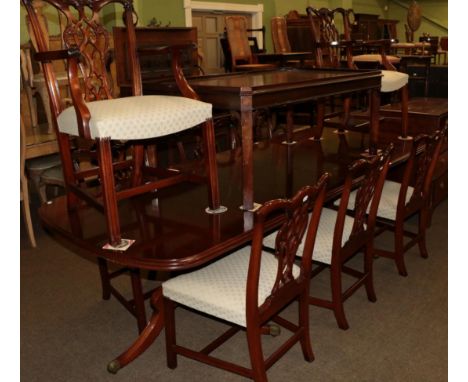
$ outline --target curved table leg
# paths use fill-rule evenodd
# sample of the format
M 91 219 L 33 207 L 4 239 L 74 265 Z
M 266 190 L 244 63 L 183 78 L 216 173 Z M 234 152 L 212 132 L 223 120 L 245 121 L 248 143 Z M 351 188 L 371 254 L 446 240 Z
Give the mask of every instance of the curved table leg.
M 128 349 L 108 364 L 107 369 L 110 373 L 116 374 L 121 369 L 130 363 L 143 353 L 154 341 L 160 333 L 164 326 L 163 302 L 162 289 L 160 286 L 154 292 L 151 298 L 151 304 L 153 308 L 153 313 L 148 323 L 137 339 L 135 341 Z

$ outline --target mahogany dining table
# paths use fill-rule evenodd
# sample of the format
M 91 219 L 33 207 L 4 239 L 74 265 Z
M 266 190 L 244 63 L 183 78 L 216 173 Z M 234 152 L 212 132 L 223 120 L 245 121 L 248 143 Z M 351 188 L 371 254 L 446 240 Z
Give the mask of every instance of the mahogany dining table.
M 95 209 L 84 204 L 75 211 L 68 211 L 66 196 L 61 196 L 40 207 L 39 214 L 42 223 L 49 233 L 81 255 L 102 259 L 132 269 L 142 269 L 162 271 L 182 271 L 200 266 L 227 254 L 231 251 L 248 244 L 251 239 L 255 213 L 239 208 L 243 195 L 242 177 L 244 162 L 241 147 L 217 154 L 221 203 L 228 208 L 224 214 L 209 214 L 205 213 L 206 201 L 206 184 L 184 183 L 121 201 L 118 206 L 123 238 L 135 240 L 134 244 L 123 252 L 102 249 L 107 240 L 105 217 Z M 296 193 L 302 186 L 315 183 L 325 171 L 331 175 L 327 191 L 327 201 L 340 196 L 349 163 L 362 157 L 363 148 L 368 147 L 371 135 L 367 133 L 350 132 L 346 134 L 334 134 L 331 129 L 325 129 L 322 140 L 310 140 L 314 133 L 310 128 L 294 134 L 297 145 L 282 145 L 283 137 L 276 137 L 271 140 L 252 144 L 252 171 L 256 180 L 254 189 L 257 202 L 262 203 L 271 199 L 289 197 Z M 115 373 L 134 359 L 150 346 L 164 326 L 161 297 L 162 291 L 158 287 L 150 298 L 155 312 L 133 345 L 108 365 L 108 370 Z M 382 148 L 391 140 L 395 146 L 392 156 L 392 166 L 402 162 L 408 157 L 411 141 L 398 141 L 396 137 L 384 138 L 382 134 L 377 146 Z M 279 215 L 268 222 L 267 229 L 272 230 L 281 223 Z

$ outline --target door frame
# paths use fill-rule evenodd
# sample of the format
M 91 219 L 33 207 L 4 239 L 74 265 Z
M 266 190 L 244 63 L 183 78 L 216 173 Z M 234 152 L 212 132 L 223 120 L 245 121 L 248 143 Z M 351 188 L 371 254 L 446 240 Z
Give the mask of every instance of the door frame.
M 223 3 L 200 1 L 184 0 L 185 24 L 188 27 L 192 27 L 192 11 L 222 11 L 242 13 L 249 13 L 252 17 L 252 29 L 263 28 L 263 16 L 264 8 L 263 4 L 249 4 L 227 3 Z M 254 32 L 253 34 L 257 39 L 260 49 L 264 46 L 263 36 L 261 32 Z

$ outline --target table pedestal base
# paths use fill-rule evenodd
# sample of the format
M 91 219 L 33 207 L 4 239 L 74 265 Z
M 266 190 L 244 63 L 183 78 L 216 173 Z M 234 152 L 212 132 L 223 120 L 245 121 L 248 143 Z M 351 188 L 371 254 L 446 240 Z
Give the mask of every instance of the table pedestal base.
M 128 349 L 108 364 L 107 369 L 110 373 L 116 374 L 121 369 L 130 363 L 143 353 L 154 341 L 164 327 L 163 302 L 162 288 L 160 287 L 155 290 L 151 298 L 151 305 L 153 308 L 153 313 L 148 323 L 137 339 L 135 341 Z

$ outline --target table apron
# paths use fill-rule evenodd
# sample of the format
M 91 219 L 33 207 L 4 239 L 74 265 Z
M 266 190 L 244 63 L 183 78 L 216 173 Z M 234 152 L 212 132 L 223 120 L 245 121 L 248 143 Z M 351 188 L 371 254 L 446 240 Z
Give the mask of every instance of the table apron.
M 380 89 L 381 85 L 380 77 L 375 78 L 352 80 L 335 83 L 314 84 L 313 86 L 285 86 L 281 88 L 271 89 L 267 88 L 261 89 L 252 89 L 252 92 L 248 95 L 238 89 L 235 92 L 230 89 L 226 89 L 215 91 L 211 91 L 203 89 L 195 89 L 201 100 L 212 104 L 214 108 L 226 110 L 241 110 L 241 99 L 247 97 L 252 97 L 252 109 L 278 106 L 282 105 L 303 103 L 331 96 L 338 96 L 360 91 L 365 91 L 373 89 Z

